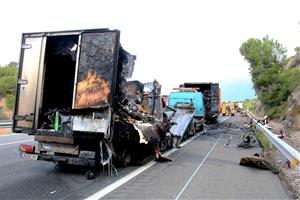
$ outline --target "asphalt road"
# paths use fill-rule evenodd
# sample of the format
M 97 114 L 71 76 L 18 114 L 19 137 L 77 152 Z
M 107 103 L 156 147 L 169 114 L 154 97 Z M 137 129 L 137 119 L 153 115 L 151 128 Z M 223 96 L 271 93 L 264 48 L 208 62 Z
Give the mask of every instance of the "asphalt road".
M 83 199 L 98 191 L 99 189 L 104 187 L 123 177 L 137 168 L 136 166 L 123 169 L 118 169 L 119 175 L 118 177 L 114 176 L 112 177 L 108 176 L 106 172 L 99 172 L 96 179 L 92 180 L 87 180 L 85 177 L 86 170 L 80 168 L 62 169 L 58 168 L 52 163 L 41 161 L 26 160 L 19 157 L 18 147 L 22 143 L 31 144 L 35 144 L 32 136 L 23 135 L 21 134 L 0 136 L 0 178 L 1 182 L 0 187 L 0 200 L 9 199 Z
M 269 171 L 246 167 L 239 166 L 239 161 L 242 156 L 251 155 L 255 153 L 260 153 L 261 149 L 258 145 L 250 149 L 236 148 L 241 136 L 244 132 L 233 123 L 239 119 L 239 117 L 231 117 L 225 122 L 232 123 L 231 127 L 224 126 L 224 123 L 217 127 L 210 129 L 206 133 L 195 138 L 192 142 L 173 154 L 172 155 L 174 162 L 170 163 L 158 163 L 146 171 L 115 190 L 103 198 L 106 199 L 143 199 L 147 198 L 156 199 L 287 199 L 289 198 L 278 177 Z
M 238 121 L 241 122 L 241 117 L 231 117 L 219 125 L 219 127 L 208 127 L 206 133 L 197 136 L 190 142 L 170 155 L 174 162 L 160 163 L 152 163 L 150 167 L 103 197 L 105 199 L 205 199 L 209 198 L 228 199 L 287 199 L 289 198 L 277 175 L 273 174 L 269 171 L 240 166 L 238 165 L 239 161 L 242 156 L 251 155 L 262 150 L 258 146 L 248 149 L 235 148 L 243 132 L 239 127 L 234 124 Z M 10 136 L 0 136 L 0 178 L 1 182 L 0 187 L 0 199 L 83 199 L 89 197 L 99 191 L 104 191 L 107 187 L 140 168 L 139 166 L 128 167 L 124 169 L 118 169 L 119 176 L 107 176 L 107 172 L 100 172 L 95 180 L 86 180 L 84 174 L 86 170 L 78 169 L 72 169 L 62 170 L 57 168 L 51 163 L 40 161 L 35 161 L 20 159 L 17 150 L 20 143 L 33 143 L 32 137 L 24 135 L 12 135 Z M 224 125 L 232 122 L 231 127 Z

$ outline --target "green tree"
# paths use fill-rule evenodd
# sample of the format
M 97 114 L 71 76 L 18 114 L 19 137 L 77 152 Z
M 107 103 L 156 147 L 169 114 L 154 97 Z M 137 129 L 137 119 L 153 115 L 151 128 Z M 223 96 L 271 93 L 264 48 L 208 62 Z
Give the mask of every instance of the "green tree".
M 256 98 L 252 99 L 247 99 L 243 101 L 243 106 L 245 110 L 249 111 L 253 111 L 255 107 L 257 100 Z
M 286 58 L 286 49 L 277 41 L 272 39 L 268 36 L 265 36 L 262 40 L 253 38 L 249 39 L 240 46 L 240 52 L 249 63 L 250 65 L 249 69 L 252 76 L 252 78 L 256 92 L 262 90 L 267 87 L 267 89 L 269 84 L 274 84 L 274 81 L 277 81 L 277 79 L 287 61 Z
M 262 39 L 257 39 L 253 38 L 249 39 L 241 45 L 240 50 L 241 55 L 244 56 L 245 60 L 249 62 L 250 65 L 249 70 L 252 77 L 253 85 L 259 100 L 260 100 L 270 115 L 277 116 L 278 112 L 289 96 L 295 87 L 297 81 L 296 80 L 300 78 L 299 73 L 293 70 L 285 70 L 284 67 L 287 62 L 287 58 L 286 54 L 287 50 L 277 41 L 272 39 L 268 36 L 266 36 Z
M 16 86 L 17 74 L 18 70 L 17 66 L 18 64 L 16 62 L 12 62 L 8 64 L 0 67 L 0 97 L 7 99 L 6 100 L 6 104 L 7 108 L 12 109 L 14 104 L 15 98 Z

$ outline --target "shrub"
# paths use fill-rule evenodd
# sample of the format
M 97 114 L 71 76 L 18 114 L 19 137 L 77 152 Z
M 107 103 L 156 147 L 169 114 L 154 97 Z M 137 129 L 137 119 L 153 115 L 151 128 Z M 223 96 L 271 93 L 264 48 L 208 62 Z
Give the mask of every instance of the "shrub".
M 292 114 L 299 114 L 300 112 L 300 104 L 296 104 L 298 105 L 294 105 L 292 109 Z
M 15 95 L 12 95 L 10 94 L 6 96 L 6 107 L 11 110 L 13 110 L 15 102 Z
M 243 102 L 243 106 L 245 110 L 249 111 L 253 111 L 255 107 L 257 101 L 256 97 L 255 99 L 247 99 Z
M 271 145 L 267 137 L 268 136 L 265 136 L 263 132 L 259 131 L 256 131 L 255 134 L 256 137 L 259 142 L 260 143 L 264 150 L 269 150 L 271 147 Z
M 5 66 L 0 66 L 0 96 L 4 97 L 6 100 L 6 107 L 11 110 L 13 108 L 15 100 L 16 85 L 17 77 L 17 73 L 18 71 L 16 62 L 12 62 Z

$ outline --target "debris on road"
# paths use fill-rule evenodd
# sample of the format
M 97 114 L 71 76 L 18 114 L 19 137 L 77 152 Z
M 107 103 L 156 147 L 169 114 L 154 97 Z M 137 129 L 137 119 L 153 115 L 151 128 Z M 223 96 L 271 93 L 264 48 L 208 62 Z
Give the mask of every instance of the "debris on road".
M 279 172 L 279 170 L 275 167 L 268 161 L 264 158 L 260 157 L 261 156 L 257 153 L 253 155 L 255 156 L 250 156 L 242 157 L 240 161 L 239 165 L 252 167 L 260 169 L 270 170 L 273 172 L 271 173 L 278 174 Z
M 242 141 L 238 145 L 237 147 L 249 148 L 252 147 L 253 144 L 256 143 L 256 140 L 254 135 L 250 134 L 247 134 L 243 136 Z
M 253 156 L 248 156 L 246 157 L 242 157 L 239 164 L 245 166 L 253 167 L 261 169 L 269 169 L 269 165 L 265 160 L 265 159 L 259 157 Z
M 224 146 L 224 147 L 229 148 L 231 146 L 229 146 L 231 142 L 233 139 L 233 137 L 230 137 L 227 142 Z

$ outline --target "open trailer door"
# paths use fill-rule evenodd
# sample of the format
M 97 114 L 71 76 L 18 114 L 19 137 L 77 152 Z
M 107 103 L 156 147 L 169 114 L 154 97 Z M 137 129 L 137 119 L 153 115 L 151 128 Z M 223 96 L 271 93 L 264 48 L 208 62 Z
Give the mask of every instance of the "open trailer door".
M 43 65 L 43 59 L 46 40 L 46 37 L 40 36 L 30 36 L 30 34 L 24 34 L 22 38 L 21 52 L 20 56 L 19 65 L 19 71 L 17 83 L 16 101 L 13 122 L 13 131 L 15 132 L 33 134 L 36 128 L 36 122 L 35 124 L 36 116 L 36 110 L 37 94 L 39 90 L 39 74 L 41 69 Z
M 98 30 L 91 32 L 85 32 L 81 33 L 81 40 L 79 48 L 79 62 L 75 74 L 76 74 L 72 108 L 75 110 L 80 110 L 93 109 L 94 115 L 99 117 L 84 116 L 84 115 L 73 117 L 73 131 L 81 132 L 90 132 L 104 134 L 104 137 L 110 136 L 109 129 L 111 122 L 111 116 L 112 116 L 117 75 L 119 48 L 120 47 L 119 40 L 120 32 L 116 30 Z
M 94 32 L 83 32 L 81 35 L 80 53 L 78 66 L 76 71 L 77 75 L 75 82 L 73 102 L 73 109 L 96 108 L 100 108 L 108 105 L 112 106 L 114 97 L 118 64 L 119 42 L 120 32 L 116 30 L 108 31 L 110 30 L 101 30 Z

